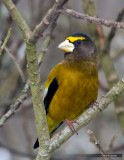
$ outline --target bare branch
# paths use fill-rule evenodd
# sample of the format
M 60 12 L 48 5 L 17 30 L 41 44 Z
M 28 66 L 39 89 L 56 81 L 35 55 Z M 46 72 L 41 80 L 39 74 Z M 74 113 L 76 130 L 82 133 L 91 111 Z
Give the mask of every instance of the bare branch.
M 114 61 L 116 59 L 124 53 L 124 48 L 119 49 L 116 53 L 115 53 L 111 55 L 111 57 Z
M 57 10 L 62 9 L 63 5 L 69 1 L 67 0 L 56 0 L 56 2 L 53 6 L 47 13 L 43 20 L 41 21 L 39 25 L 36 26 L 30 38 L 30 42 L 35 42 L 33 43 L 37 42 L 38 38 L 41 37 L 42 37 L 42 33 L 44 32 L 54 19 L 56 19 L 56 17 L 58 17 L 60 13 L 56 11 L 59 11 Z
M 112 27 L 110 32 L 108 36 L 106 41 L 104 41 L 105 43 L 103 49 L 103 53 L 105 53 L 103 54 L 108 53 L 108 50 L 110 50 L 110 48 L 111 42 L 114 37 L 116 33 L 117 28 L 113 27 Z M 124 8 L 122 9 L 121 9 L 116 19 L 116 21 L 121 22 L 124 14 Z
M 1 47 L 0 48 L 0 54 L 1 56 L 2 52 L 6 45 L 11 35 L 11 28 L 9 28 L 8 31 L 7 35 Z
M 90 138 L 90 142 L 98 149 L 100 154 L 105 155 L 106 154 L 103 150 L 99 142 L 96 138 L 93 133 L 93 131 L 89 130 L 87 132 Z M 111 158 L 104 157 L 103 155 L 103 159 L 105 160 L 109 160 Z
M 103 27 L 102 29 L 101 25 L 97 24 L 94 26 L 96 26 L 96 30 L 98 34 L 99 38 L 98 36 L 99 42 L 99 46 L 100 50 L 102 50 L 104 46 L 106 38 L 105 37 L 103 31 Z
M 15 103 L 16 104 L 14 104 L 10 106 L 10 110 L 4 115 L 1 117 L 0 122 L 0 127 L 2 127 L 9 117 L 10 118 L 14 113 L 15 115 L 16 110 L 19 108 L 22 103 L 23 100 L 27 98 L 27 92 L 29 88 L 28 84 L 27 86 L 26 84 L 25 87 L 22 92 L 21 96 L 18 98 L 17 99 Z
M 109 148 L 106 152 L 108 153 L 112 153 L 111 152 L 113 149 L 114 144 L 116 139 L 117 139 L 118 134 L 116 133 L 115 133 L 110 143 Z
M 124 14 L 124 8 L 122 9 L 121 9 L 116 19 L 117 22 L 121 22 Z M 111 41 L 115 35 L 116 31 L 116 28 L 112 28 L 108 38 L 108 41 L 112 42 Z
M 9 50 L 8 47 L 5 47 L 4 49 L 12 59 L 14 62 L 21 76 L 23 82 L 25 82 L 25 77 L 21 68 L 16 60 L 16 59 L 13 55 Z
M 53 32 L 56 26 L 56 21 L 58 17 L 58 15 L 52 22 L 50 26 L 49 33 L 47 33 L 45 39 L 43 43 L 42 48 L 39 54 L 38 59 L 38 63 L 40 67 L 41 62 L 42 64 L 43 57 L 47 50 L 51 40 Z
M 80 13 L 77 12 L 71 9 L 64 9 L 60 10 L 57 12 L 61 13 L 71 16 L 77 19 L 83 19 L 91 23 L 94 23 L 103 25 L 107 27 L 111 27 L 120 28 L 124 29 L 124 23 L 120 23 L 112 20 L 107 20 L 95 17 L 90 16 L 86 14 Z

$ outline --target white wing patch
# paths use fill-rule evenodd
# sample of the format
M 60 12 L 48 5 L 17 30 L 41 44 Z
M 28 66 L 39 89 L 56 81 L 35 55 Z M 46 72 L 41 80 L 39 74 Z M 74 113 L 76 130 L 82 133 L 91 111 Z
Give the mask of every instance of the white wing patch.
M 44 91 L 43 96 L 43 98 L 44 100 L 48 92 L 48 88 L 45 88 Z

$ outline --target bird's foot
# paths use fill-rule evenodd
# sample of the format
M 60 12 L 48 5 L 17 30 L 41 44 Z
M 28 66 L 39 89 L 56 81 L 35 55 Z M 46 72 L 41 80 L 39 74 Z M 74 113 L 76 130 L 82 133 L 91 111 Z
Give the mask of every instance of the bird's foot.
M 93 106 L 95 105 L 102 113 L 102 111 L 99 107 L 99 103 L 97 101 L 93 101 L 95 102 L 90 103 L 89 108 L 93 108 L 95 111 L 95 108 Z
M 77 121 L 77 119 L 73 120 L 71 120 L 65 119 L 66 122 L 69 127 L 74 134 L 75 132 L 78 136 L 78 133 L 74 125 L 74 123 L 78 124 L 79 125 Z

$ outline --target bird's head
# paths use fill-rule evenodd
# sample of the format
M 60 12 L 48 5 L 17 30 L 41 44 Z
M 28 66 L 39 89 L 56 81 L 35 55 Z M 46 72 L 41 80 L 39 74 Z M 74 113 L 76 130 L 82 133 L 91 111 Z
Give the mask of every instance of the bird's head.
M 85 34 L 81 33 L 78 33 L 74 34 L 66 38 L 65 41 L 60 44 L 59 44 L 58 48 L 64 51 L 65 53 L 65 58 L 68 59 L 79 59 L 89 61 L 93 61 L 97 59 L 96 49 L 95 45 L 91 39 Z

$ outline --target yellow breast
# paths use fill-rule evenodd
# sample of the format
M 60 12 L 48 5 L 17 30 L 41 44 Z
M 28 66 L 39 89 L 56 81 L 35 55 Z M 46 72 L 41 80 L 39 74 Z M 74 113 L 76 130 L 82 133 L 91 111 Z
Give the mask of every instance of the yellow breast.
M 50 82 L 52 78 L 52 77 L 56 78 L 59 86 L 50 104 L 49 109 L 49 113 L 48 113 L 52 120 L 59 123 L 65 119 L 66 118 L 70 120 L 76 119 L 88 106 L 89 104 L 97 99 L 98 89 L 98 78 L 97 67 L 96 63 L 92 62 L 86 62 L 80 61 L 74 62 L 76 61 L 70 61 L 70 64 L 65 61 L 63 61 L 63 62 L 56 66 L 48 78 L 49 83 L 47 83 L 48 86 Z

